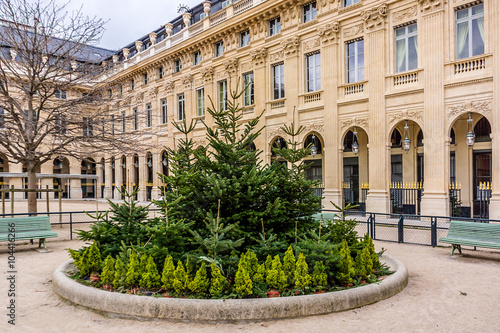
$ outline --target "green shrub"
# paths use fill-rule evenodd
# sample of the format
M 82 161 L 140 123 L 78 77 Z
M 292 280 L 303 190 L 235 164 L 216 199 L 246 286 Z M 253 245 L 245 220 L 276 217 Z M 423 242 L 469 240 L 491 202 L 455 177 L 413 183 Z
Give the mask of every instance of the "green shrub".
M 283 270 L 288 281 L 293 282 L 295 278 L 296 261 L 292 246 L 289 246 L 286 252 L 285 253 L 283 263 Z
M 182 294 L 186 290 L 188 282 L 188 277 L 186 272 L 184 266 L 181 261 L 178 261 L 177 267 L 176 268 L 174 272 L 173 288 L 177 294 Z
M 269 287 L 277 289 L 281 291 L 285 290 L 288 285 L 286 276 L 283 270 L 281 260 L 277 254 L 272 261 L 272 266 L 270 270 L 266 272 L 266 281 Z
M 266 277 L 266 273 L 265 264 L 263 263 L 259 265 L 258 266 L 257 272 L 254 275 L 252 280 L 255 282 L 259 283 L 263 283 L 264 282 Z
M 340 257 L 339 268 L 336 276 L 338 281 L 342 284 L 347 285 L 353 282 L 353 278 L 355 277 L 356 273 L 354 267 L 354 265 L 347 242 L 347 241 L 343 240 L 341 248 L 339 252 Z
M 113 283 L 114 288 L 116 289 L 120 287 L 125 287 L 126 283 L 127 271 L 127 269 L 125 265 L 120 258 L 117 258 L 115 262 L 115 271 Z
M 327 284 L 327 276 L 323 262 L 319 261 L 316 261 L 315 264 L 313 273 L 311 278 L 312 280 L 312 286 L 317 289 L 319 290 L 323 290 Z
M 362 255 L 362 251 L 358 251 L 358 253 L 356 257 L 354 262 L 354 266 L 356 274 L 356 276 L 362 278 L 362 279 L 366 279 L 367 275 L 366 265 L 364 261 L 365 258 Z
M 128 288 L 133 288 L 138 287 L 141 278 L 140 269 L 140 265 L 138 257 L 136 252 L 134 251 L 131 255 L 129 261 L 129 263 L 126 276 L 125 283 Z
M 296 264 L 296 268 L 294 272 L 294 281 L 295 287 L 303 291 L 305 290 L 305 287 L 309 286 L 311 282 L 311 277 L 308 272 L 308 265 L 305 259 L 305 256 L 301 253 L 300 253 Z
M 142 287 L 149 289 L 159 288 L 160 284 L 160 279 L 161 279 L 156 265 L 152 257 L 153 256 L 149 256 L 147 260 L 145 271 L 142 276 L 140 283 Z
M 90 274 L 96 275 L 102 268 L 102 263 L 101 254 L 96 242 L 93 242 L 93 243 L 88 253 L 88 267 Z
M 367 246 L 365 246 L 361 252 L 362 260 L 365 266 L 365 269 L 367 277 L 372 274 L 373 274 L 373 263 L 372 258 L 369 247 Z
M 202 262 L 201 267 L 198 269 L 194 278 L 189 284 L 189 288 L 192 292 L 199 293 L 206 293 L 210 285 L 210 282 L 207 276 L 206 267 L 206 266 L 205 262 Z
M 175 267 L 173 263 L 173 259 L 170 255 L 165 258 L 165 260 L 161 278 L 162 286 L 167 290 L 173 290 L 174 275 Z
M 369 234 L 365 234 L 363 241 L 365 245 L 368 249 L 369 250 L 372 263 L 373 269 L 376 269 L 380 267 L 380 262 L 377 253 L 376 253 L 372 238 L 367 235 Z
M 101 280 L 104 285 L 111 285 L 113 282 L 115 275 L 115 262 L 111 255 L 108 255 L 105 261 L 103 270 L 101 276 Z
M 243 298 L 248 295 L 252 294 L 252 291 L 253 287 L 251 278 L 247 269 L 247 264 L 243 262 L 239 266 L 238 270 L 235 277 L 235 288 L 237 293 L 240 298 Z
M 211 267 L 211 274 L 212 278 L 211 281 L 210 294 L 215 297 L 218 298 L 222 295 L 226 287 L 227 283 L 227 282 L 223 275 L 222 275 L 220 270 L 212 262 Z

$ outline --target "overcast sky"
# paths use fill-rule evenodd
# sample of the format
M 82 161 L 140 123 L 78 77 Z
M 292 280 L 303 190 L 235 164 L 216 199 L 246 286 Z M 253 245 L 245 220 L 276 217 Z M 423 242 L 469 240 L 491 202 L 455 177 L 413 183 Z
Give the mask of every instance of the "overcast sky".
M 67 7 L 69 11 L 76 9 L 83 5 L 83 13 L 91 17 L 96 16 L 108 21 L 105 25 L 106 30 L 102 38 L 99 46 L 112 50 L 116 50 L 120 49 L 126 45 L 135 41 L 139 38 L 148 34 L 178 16 L 177 10 L 178 4 L 184 4 L 191 8 L 204 0 L 71 0 Z

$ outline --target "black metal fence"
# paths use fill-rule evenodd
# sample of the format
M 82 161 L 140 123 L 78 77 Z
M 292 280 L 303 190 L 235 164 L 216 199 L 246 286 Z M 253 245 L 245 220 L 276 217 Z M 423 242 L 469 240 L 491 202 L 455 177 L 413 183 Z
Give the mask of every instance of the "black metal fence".
M 391 212 L 397 214 L 412 214 L 410 215 L 420 214 L 421 200 L 423 193 L 423 185 L 420 183 L 414 183 L 392 182 L 390 188 Z

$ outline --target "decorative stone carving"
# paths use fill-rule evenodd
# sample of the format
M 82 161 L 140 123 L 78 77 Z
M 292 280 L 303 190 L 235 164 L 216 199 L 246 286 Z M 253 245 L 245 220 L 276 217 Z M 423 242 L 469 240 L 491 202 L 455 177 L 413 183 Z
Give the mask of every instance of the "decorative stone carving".
M 172 94 L 174 90 L 175 86 L 175 83 L 172 81 L 165 83 L 165 89 L 167 94 Z
M 170 37 L 173 31 L 173 25 L 172 23 L 169 23 L 165 24 L 165 30 L 168 37 Z
M 340 122 L 341 127 L 341 131 L 352 126 L 357 126 L 362 128 L 366 131 L 368 131 L 369 127 L 369 121 L 367 117 L 357 117 L 353 119 L 353 118 L 346 120 Z
M 319 47 L 320 45 L 320 41 L 319 37 L 314 39 L 303 42 L 303 51 L 306 52 L 313 50 Z
M 296 54 L 298 52 L 300 44 L 300 37 L 298 36 L 294 36 L 285 40 L 280 43 L 281 48 L 283 51 L 285 56 L 292 56 Z
M 387 6 L 388 5 L 384 4 L 379 7 L 361 12 L 361 16 L 365 24 L 367 30 L 372 30 L 383 27 L 387 17 Z
M 225 62 L 224 63 L 224 67 L 229 76 L 237 73 L 238 69 L 238 65 L 239 63 L 238 59 L 231 59 Z
M 15 48 L 10 48 L 10 54 L 12 59 L 15 60 L 16 60 L 17 56 L 17 50 L 13 49 Z
M 126 59 L 124 60 L 127 60 L 129 56 L 130 52 L 131 51 L 127 48 L 123 48 L 122 50 L 124 58 Z
M 362 34 L 363 34 L 364 31 L 363 24 L 358 24 L 360 25 L 353 26 L 345 29 L 344 32 L 344 38 L 351 38 L 356 37 Z
M 402 23 L 406 21 L 410 20 L 416 16 L 417 14 L 417 6 L 415 5 L 399 11 L 398 11 L 393 14 L 394 22 L 395 24 Z
M 118 63 L 119 59 L 119 56 L 115 54 L 115 55 L 112 56 L 112 59 L 113 63 L 116 63 L 114 64 Z
M 228 72 L 226 71 L 220 71 L 222 72 L 217 72 L 216 75 L 216 79 L 219 80 L 226 79 L 228 76 Z
M 270 57 L 270 62 L 273 63 L 277 61 L 282 60 L 283 56 L 283 51 L 280 51 L 270 54 L 269 59 Z
M 398 121 L 407 120 L 405 119 L 411 120 L 417 122 L 422 121 L 423 117 L 422 111 L 413 111 L 403 110 L 403 111 L 395 113 L 389 114 L 388 117 L 389 118 L 388 122 L 390 125 Z
M 203 9 L 206 16 L 208 17 L 211 11 L 211 1 L 204 1 L 202 3 L 203 5 Z
M 149 34 L 149 38 L 152 45 L 154 45 L 156 43 L 157 35 L 156 33 L 152 32 Z
M 245 62 L 247 63 L 242 63 L 241 66 L 241 71 L 244 73 L 252 70 L 253 69 L 253 65 L 252 62 Z
M 279 136 L 285 138 L 283 137 L 287 136 L 286 134 L 281 127 L 269 131 L 268 134 L 268 141 L 275 137 Z
M 181 78 L 181 81 L 184 86 L 185 89 L 190 89 L 192 85 L 193 80 L 193 76 L 190 74 L 187 75 Z
M 204 82 L 203 78 L 196 78 L 194 81 L 195 86 L 200 86 L 204 84 Z
M 157 97 L 158 91 L 159 90 L 158 87 L 156 87 L 152 88 L 149 92 L 149 98 L 151 99 L 155 99 Z
M 186 12 L 182 14 L 182 16 L 185 28 L 187 28 L 190 24 L 191 18 L 191 14 L 187 12 Z
M 203 79 L 205 83 L 211 82 L 213 78 L 214 72 L 214 68 L 212 67 L 204 67 L 206 68 L 202 68 L 201 73 Z
M 250 58 L 251 56 L 253 63 L 254 61 L 255 66 L 259 66 L 264 65 L 267 54 L 267 50 L 266 48 L 262 48 L 257 51 L 255 51 L 250 53 Z
M 77 71 L 76 70 L 78 67 L 78 62 L 73 60 L 72 62 L 71 60 L 71 67 L 73 71 Z M 43 62 L 46 63 L 46 62 L 47 61 Z
M 135 98 L 136 98 L 137 103 L 142 103 L 144 99 L 144 92 L 139 92 L 141 93 L 136 94 Z
M 418 0 L 418 2 L 421 6 L 421 11 L 424 12 L 431 12 L 435 10 L 441 9 L 443 5 L 443 1 L 445 0 Z
M 339 25 L 338 20 L 334 22 L 330 23 L 323 26 L 317 29 L 318 34 L 324 44 L 325 44 L 336 41 L 338 36 L 339 29 Z
M 142 46 L 143 46 L 143 42 L 141 41 L 136 41 L 135 44 L 136 49 L 137 53 L 141 52 Z
M 131 96 L 127 96 L 124 100 L 124 104 L 126 105 L 130 105 L 132 100 L 132 97 Z
M 305 125 L 304 127 L 304 131 L 303 132 L 305 136 L 308 133 L 313 131 L 318 133 L 322 135 L 324 134 L 324 124 L 312 124 L 310 125 Z
M 469 101 L 456 106 L 452 106 L 448 108 L 448 119 L 454 118 L 459 115 L 471 112 L 479 113 L 487 117 L 489 117 L 491 113 L 491 101 L 479 101 L 475 102 Z

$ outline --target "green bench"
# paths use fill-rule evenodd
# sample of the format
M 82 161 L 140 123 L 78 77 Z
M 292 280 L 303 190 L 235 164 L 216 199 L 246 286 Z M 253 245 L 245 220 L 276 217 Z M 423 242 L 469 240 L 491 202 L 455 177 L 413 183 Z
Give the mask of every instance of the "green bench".
M 57 233 L 52 231 L 49 216 L 44 216 L 15 217 L 9 218 L 0 218 L 0 241 L 8 241 L 12 238 L 12 234 L 14 234 L 16 240 L 39 239 L 39 248 L 43 242 L 46 249 L 45 238 L 57 237 Z M 14 232 L 8 231 L 13 227 Z
M 451 254 L 452 256 L 456 248 L 462 254 L 461 245 L 496 249 L 500 249 L 500 224 L 495 224 L 471 222 L 454 221 L 450 221 L 450 225 L 447 237 L 440 238 L 439 241 L 443 243 L 447 243 L 452 245 L 452 250 Z

